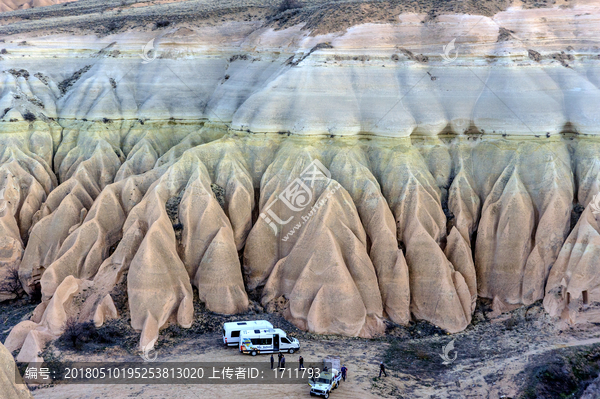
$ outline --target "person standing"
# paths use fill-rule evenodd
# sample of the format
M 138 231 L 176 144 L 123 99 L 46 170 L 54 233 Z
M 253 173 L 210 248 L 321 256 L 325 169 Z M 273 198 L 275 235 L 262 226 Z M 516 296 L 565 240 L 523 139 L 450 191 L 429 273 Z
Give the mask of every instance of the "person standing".
M 270 361 L 271 369 L 275 368 L 274 367 L 274 358 L 273 354 L 271 354 Z
M 304 369 L 304 360 L 302 356 L 300 356 L 299 359 L 299 368 L 300 370 Z
M 381 378 L 382 372 L 386 378 L 387 376 L 387 374 L 385 368 L 385 364 L 384 366 L 383 362 L 380 362 L 380 367 L 379 378 Z
M 344 382 L 346 381 L 346 377 L 348 369 L 347 369 L 345 365 L 343 365 L 341 369 L 341 372 L 342 378 Z
M 286 356 L 282 355 L 281 362 L 281 368 L 284 369 L 285 369 L 285 357 Z
M 283 356 L 281 352 L 279 352 L 278 355 L 278 368 L 282 367 L 281 366 L 281 364 L 282 356 Z

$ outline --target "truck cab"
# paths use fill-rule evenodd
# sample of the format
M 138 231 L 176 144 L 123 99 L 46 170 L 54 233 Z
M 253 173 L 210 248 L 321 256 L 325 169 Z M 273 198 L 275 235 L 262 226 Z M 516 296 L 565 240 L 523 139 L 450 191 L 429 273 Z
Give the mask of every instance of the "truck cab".
M 291 354 L 299 350 L 300 344 L 298 340 L 288 336 L 282 329 L 258 329 L 241 331 L 239 348 L 240 352 L 254 356 L 258 354 L 267 353 L 287 352 Z

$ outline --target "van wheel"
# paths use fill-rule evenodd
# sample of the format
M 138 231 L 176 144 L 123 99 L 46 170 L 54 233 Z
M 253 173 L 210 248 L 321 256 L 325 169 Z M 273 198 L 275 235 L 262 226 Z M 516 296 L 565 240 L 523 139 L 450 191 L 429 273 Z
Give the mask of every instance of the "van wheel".
M 257 355 L 257 351 L 256 350 L 252 350 L 251 352 L 251 356 L 256 356 Z
M 296 351 L 293 349 L 289 349 L 288 353 L 289 351 L 289 354 L 292 354 Z

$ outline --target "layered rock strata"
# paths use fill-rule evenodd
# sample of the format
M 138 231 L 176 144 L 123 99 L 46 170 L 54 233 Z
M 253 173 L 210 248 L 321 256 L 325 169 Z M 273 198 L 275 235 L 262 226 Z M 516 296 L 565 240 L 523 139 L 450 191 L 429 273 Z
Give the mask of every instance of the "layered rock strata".
M 5 345 L 23 361 L 35 361 L 43 345 L 62 334 L 68 319 L 100 325 L 124 314 L 115 303 L 117 290 L 126 291 L 132 327 L 141 332 L 140 347 L 152 348 L 162 328 L 174 322 L 185 328 L 192 324 L 194 294 L 212 311 L 225 314 L 246 312 L 253 298 L 306 331 L 373 337 L 385 332 L 385 321 L 403 325 L 423 319 L 453 333 L 467 328 L 478 298 L 488 298 L 497 312 L 543 300 L 547 311 L 570 322 L 597 320 L 598 289 L 595 238 L 598 234 L 598 106 L 600 99 L 597 51 L 592 40 L 598 29 L 598 6 L 580 3 L 569 9 L 507 10 L 490 17 L 444 16 L 426 24 L 413 15 L 401 15 L 398 23 L 356 25 L 345 32 L 311 36 L 300 26 L 279 30 L 242 24 L 193 29 L 177 26 L 151 33 L 138 32 L 77 41 L 58 35 L 28 38 L 26 47 L 5 39 L 0 78 L 0 280 L 7 280 L 15 267 L 28 294 L 40 290 L 43 299 L 31 319 L 14 327 Z M 457 58 L 439 57 L 440 47 L 456 36 L 460 51 Z M 156 48 L 141 59 L 139 49 L 153 38 Z M 532 37 L 550 39 L 531 54 Z M 564 18 L 577 22 L 574 32 L 561 29 Z M 0 299 L 11 299 L 15 293 L 3 289 Z M 499 40 L 501 28 L 513 33 Z

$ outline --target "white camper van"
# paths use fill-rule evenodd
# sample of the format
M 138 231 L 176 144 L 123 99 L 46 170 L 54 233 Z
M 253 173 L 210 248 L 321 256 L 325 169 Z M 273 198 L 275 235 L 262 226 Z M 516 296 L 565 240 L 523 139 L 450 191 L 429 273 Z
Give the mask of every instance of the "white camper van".
M 255 321 L 246 321 L 230 322 L 224 323 L 223 328 L 223 343 L 228 346 L 239 346 L 240 338 L 240 331 L 250 329 L 272 329 L 273 325 L 269 322 L 265 320 L 257 320 Z
M 300 344 L 298 340 L 291 337 L 287 337 L 286 333 L 280 329 L 269 328 L 269 329 L 242 330 L 240 334 L 240 344 L 239 348 L 240 352 L 255 356 L 262 353 L 268 353 L 287 352 L 291 354 L 299 350 Z

